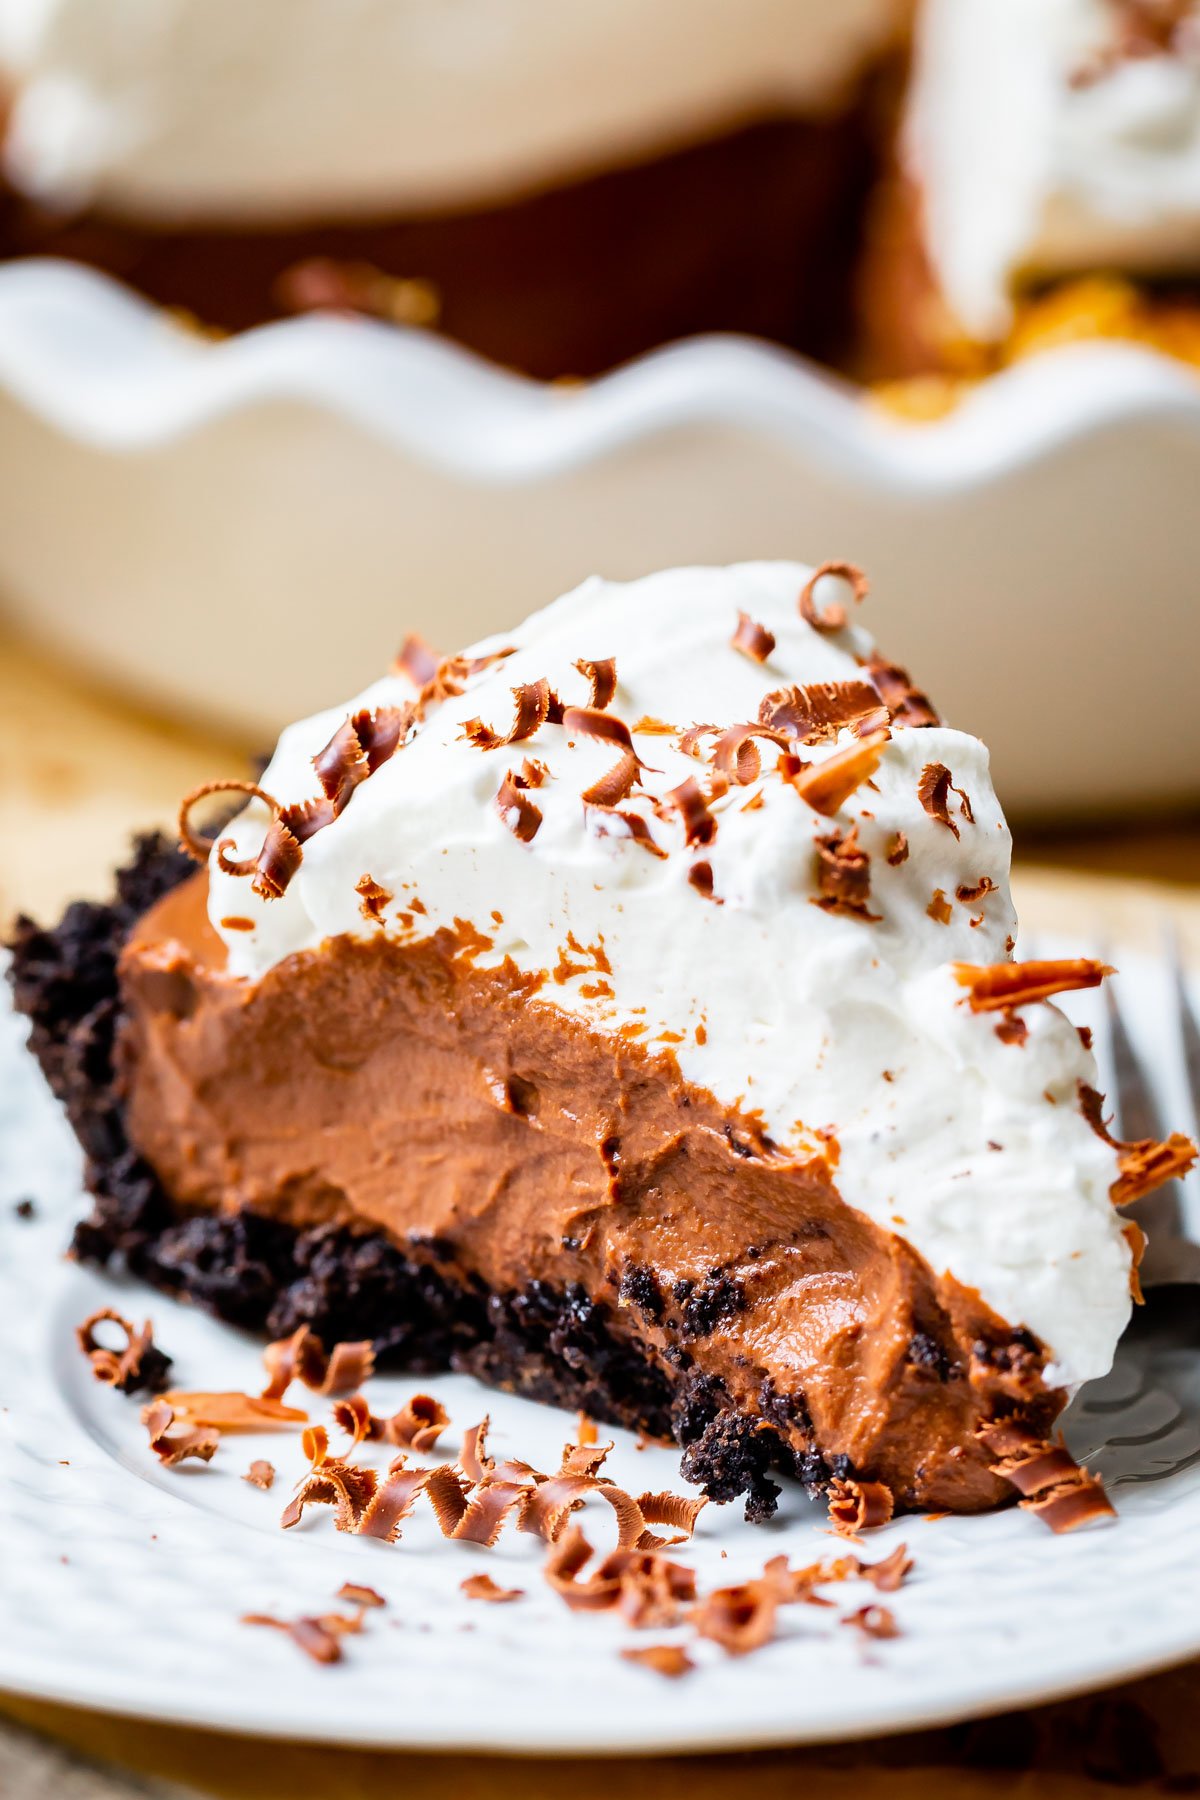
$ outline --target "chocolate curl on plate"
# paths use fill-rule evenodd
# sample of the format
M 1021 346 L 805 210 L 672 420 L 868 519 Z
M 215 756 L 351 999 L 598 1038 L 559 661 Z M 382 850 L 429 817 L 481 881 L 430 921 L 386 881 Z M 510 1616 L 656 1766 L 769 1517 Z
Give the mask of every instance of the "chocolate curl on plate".
M 592 1547 L 579 1528 L 573 1525 L 558 1537 L 544 1563 L 544 1579 L 573 1611 L 605 1611 L 620 1608 L 632 1624 L 641 1627 L 674 1625 L 681 1619 L 683 1606 L 696 1598 L 696 1572 L 668 1558 L 628 1548 L 613 1550 L 588 1576 L 583 1573 L 593 1554 Z
M 869 583 L 863 571 L 852 563 L 844 561 L 828 561 L 819 566 L 802 588 L 799 598 L 799 613 L 806 623 L 822 634 L 835 633 L 845 628 L 848 620 L 848 609 L 837 601 L 826 604 L 821 612 L 817 611 L 815 593 L 818 583 L 826 579 L 842 580 L 850 584 L 852 602 L 857 605 L 865 598 L 869 590 Z
M 476 717 L 467 721 L 463 728 L 463 735 L 472 745 L 483 750 L 492 750 L 526 740 L 534 734 L 548 718 L 551 693 L 548 681 L 543 678 L 535 682 L 520 685 L 512 689 L 514 704 L 514 720 L 508 731 L 502 735 Z
M 336 1400 L 331 1413 L 335 1423 L 351 1437 L 351 1451 L 365 1440 L 382 1435 L 382 1422 L 374 1419 L 365 1396 L 360 1393 Z
M 702 1599 L 690 1615 L 692 1625 L 699 1636 L 715 1642 L 730 1656 L 744 1655 L 762 1647 L 774 1637 L 779 1605 L 784 1597 L 776 1580 L 765 1573 L 763 1577 L 713 1590 Z
M 536 836 L 542 822 L 543 815 L 540 809 L 519 787 L 512 771 L 506 773 L 496 794 L 494 804 L 502 823 L 509 829 L 519 842 L 528 843 Z
M 761 774 L 761 756 L 754 739 L 762 739 L 786 750 L 790 740 L 787 734 L 774 726 L 747 722 L 732 726 L 721 733 L 713 753 L 714 769 L 724 778 L 739 785 L 751 785 Z
M 887 728 L 881 728 L 817 764 L 804 765 L 789 777 L 792 787 L 808 805 L 824 816 L 833 817 L 857 789 L 875 773 L 891 733 Z
M 340 1639 L 343 1634 L 333 1627 L 331 1621 L 315 1617 L 303 1617 L 290 1621 L 263 1614 L 247 1614 L 242 1616 L 241 1623 L 252 1626 L 273 1628 L 285 1632 L 300 1649 L 313 1660 L 321 1664 L 333 1664 L 341 1660 L 342 1653 Z
M 589 693 L 585 708 L 604 712 L 615 696 L 617 683 L 617 670 L 615 658 L 597 660 L 579 659 L 572 665 L 589 683 Z M 558 694 L 552 690 L 550 697 L 549 721 L 553 723 L 563 723 L 566 709 Z
M 828 1492 L 829 1520 L 835 1531 L 852 1536 L 865 1529 L 871 1529 L 885 1524 L 891 1519 L 894 1508 L 894 1496 L 884 1483 L 851 1479 L 835 1479 L 830 1484 Z
M 914 685 L 907 671 L 900 666 L 889 662 L 877 651 L 872 651 L 861 665 L 891 714 L 893 725 L 912 729 L 933 727 L 941 724 L 941 718 L 928 697 Z
M 372 1437 L 378 1437 L 391 1444 L 423 1454 L 431 1453 L 450 1422 L 449 1416 L 442 1404 L 433 1396 L 423 1393 L 418 1393 L 411 1396 L 399 1411 L 386 1420 L 372 1420 Z
M 1116 1516 L 1099 1478 L 1079 1466 L 1063 1444 L 1048 1442 L 1020 1419 L 1010 1418 L 981 1426 L 977 1434 L 984 1447 L 997 1457 L 991 1471 L 1008 1482 L 1022 1495 L 1020 1506 L 1034 1514 L 1055 1533 L 1064 1533 Z
M 366 1511 L 377 1490 L 378 1476 L 375 1469 L 328 1456 L 328 1435 L 322 1426 L 305 1430 L 301 1444 L 310 1460 L 310 1470 L 297 1486 L 297 1490 L 281 1516 L 280 1522 L 282 1529 L 290 1529 L 299 1523 L 307 1505 L 332 1505 L 335 1510 L 335 1524 L 339 1531 L 352 1533 L 358 1531 Z
M 659 1536 L 646 1528 L 634 1546 L 641 1552 L 656 1551 L 691 1540 L 699 1514 L 708 1503 L 706 1496 L 687 1497 L 668 1492 L 644 1493 L 638 1497 L 637 1503 L 646 1527 L 657 1525 L 667 1527 L 669 1535 Z
M 900 1635 L 900 1629 L 891 1610 L 874 1602 L 862 1607 L 840 1619 L 842 1625 L 856 1628 L 869 1637 L 880 1639 L 890 1639 Z
M 340 1342 L 327 1354 L 321 1339 L 305 1324 L 287 1338 L 274 1341 L 266 1346 L 263 1356 L 269 1379 L 262 1396 L 268 1399 L 280 1399 L 294 1378 L 314 1391 L 327 1395 L 354 1393 L 369 1379 L 374 1370 L 374 1350 L 370 1340 Z
M 177 1417 L 192 1425 L 214 1429 L 223 1433 L 243 1431 L 257 1432 L 307 1423 L 308 1415 L 302 1409 L 286 1406 L 279 1401 L 236 1391 L 210 1392 L 170 1390 L 161 1397 L 172 1407 Z
M 753 661 L 762 664 L 770 656 L 776 645 L 775 635 L 745 612 L 739 609 L 737 626 L 731 639 L 731 646 Z
M 486 1417 L 465 1432 L 460 1457 L 461 1466 L 469 1482 L 480 1484 L 493 1480 L 520 1482 L 540 1479 L 538 1472 L 530 1465 L 514 1458 L 497 1463 L 486 1451 L 486 1441 L 490 1420 Z
M 710 844 L 716 836 L 717 822 L 709 810 L 707 801 L 697 781 L 689 776 L 685 781 L 665 794 L 662 803 L 665 809 L 678 812 L 684 826 L 685 842 L 688 847 Z
M 949 797 L 952 792 L 958 796 L 961 816 L 968 823 L 974 823 L 973 811 L 967 794 L 953 783 L 950 770 L 942 763 L 929 763 L 923 769 L 918 785 L 918 798 L 925 811 L 936 821 L 950 830 L 957 840 L 960 836 L 959 826 L 950 816 Z
M 621 1650 L 620 1655 L 622 1659 L 637 1666 L 645 1667 L 668 1679 L 678 1679 L 692 1671 L 696 1665 L 682 1645 L 671 1643 L 661 1643 L 648 1646 L 627 1647 Z
M 1046 1000 L 1059 993 L 1094 988 L 1115 971 L 1111 966 L 1090 958 L 1078 958 L 1019 962 L 1002 962 L 989 965 L 952 964 L 952 971 L 957 981 L 968 990 L 967 1001 L 973 1012 L 1005 1011 L 1012 1007 Z
M 173 1467 L 190 1458 L 209 1463 L 220 1442 L 220 1433 L 210 1429 L 188 1428 L 172 1435 L 171 1428 L 175 1420 L 174 1410 L 165 1399 L 158 1398 L 143 1409 L 141 1417 L 148 1434 L 150 1446 L 164 1467 Z
M 140 1330 L 112 1308 L 100 1308 L 93 1312 L 76 1329 L 76 1339 L 80 1349 L 89 1359 L 94 1379 L 127 1394 L 143 1391 L 156 1392 L 164 1389 L 172 1359 L 160 1350 L 153 1341 L 151 1321 L 146 1320 Z M 125 1336 L 125 1344 L 118 1349 L 111 1349 L 99 1343 L 96 1336 L 97 1326 L 110 1322 Z
M 493 1604 L 504 1604 L 513 1602 L 524 1597 L 524 1590 L 500 1587 L 489 1573 L 478 1573 L 464 1579 L 458 1586 L 465 1597 Z
M 428 1474 L 427 1490 L 441 1533 L 448 1539 L 471 1542 L 490 1548 L 495 1544 L 507 1519 L 523 1504 L 530 1490 L 525 1484 L 500 1480 L 488 1481 L 471 1493 L 473 1484 L 447 1463 L 436 1468 Z
M 366 1501 L 357 1524 L 357 1534 L 394 1544 L 401 1535 L 400 1526 L 409 1515 L 418 1496 L 427 1489 L 432 1471 L 407 1468 L 407 1458 L 402 1454 L 393 1460 L 387 1472 Z
M 852 680 L 795 686 L 772 691 L 760 703 L 759 722 L 783 732 L 797 744 L 808 745 L 833 741 L 842 729 L 853 729 L 860 736 L 887 726 L 891 717 L 874 689 L 864 682 Z
M 274 1483 L 276 1472 L 273 1464 L 264 1459 L 254 1459 L 242 1478 L 245 1482 L 263 1491 L 269 1490 Z
M 443 659 L 417 634 L 410 633 L 405 638 L 392 664 L 392 673 L 405 675 L 419 691 L 434 679 Z

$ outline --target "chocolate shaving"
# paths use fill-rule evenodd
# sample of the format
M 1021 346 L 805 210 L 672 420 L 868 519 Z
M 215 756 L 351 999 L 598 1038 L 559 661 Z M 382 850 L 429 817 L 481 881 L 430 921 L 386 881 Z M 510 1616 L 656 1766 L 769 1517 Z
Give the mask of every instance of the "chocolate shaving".
M 428 1474 L 427 1489 L 439 1528 L 445 1538 L 476 1543 L 488 1549 L 495 1544 L 506 1521 L 515 1510 L 523 1505 L 530 1490 L 526 1485 L 502 1480 L 489 1480 L 471 1493 L 472 1482 L 461 1477 L 451 1465 L 441 1465 Z
M 765 1572 L 762 1578 L 713 1590 L 703 1598 L 690 1615 L 693 1626 L 699 1636 L 716 1642 L 731 1656 L 745 1655 L 760 1648 L 774 1637 L 779 1606 L 783 1597 L 778 1579 Z M 779 1558 L 779 1562 L 786 1564 L 786 1558 Z
M 776 645 L 775 635 L 739 608 L 737 626 L 731 640 L 731 646 L 752 660 L 761 664 L 770 656 Z
M 927 915 L 936 922 L 944 926 L 949 925 L 953 916 L 951 905 L 944 892 L 941 888 L 935 888 L 926 909 Z
M 146 1320 L 140 1330 L 112 1308 L 99 1308 L 76 1328 L 76 1339 L 80 1349 L 89 1358 L 94 1379 L 128 1395 L 139 1391 L 158 1392 L 165 1387 L 172 1360 L 153 1343 L 151 1320 Z M 96 1328 L 103 1323 L 112 1323 L 124 1334 L 125 1342 L 119 1350 L 110 1349 L 97 1341 Z
M 688 847 L 710 844 L 716 835 L 717 821 L 709 811 L 707 802 L 698 782 L 690 775 L 684 782 L 667 792 L 662 799 L 664 807 L 678 812 L 684 825 L 685 842 Z
M 386 1604 L 384 1597 L 371 1587 L 351 1582 L 345 1582 L 335 1595 L 336 1599 L 363 1609 L 383 1608 Z
M 362 1525 L 367 1508 L 375 1496 L 379 1477 L 374 1469 L 328 1456 L 328 1435 L 322 1427 L 312 1427 L 304 1433 L 303 1444 L 311 1464 L 309 1473 L 300 1482 L 294 1495 L 281 1516 L 282 1529 L 289 1529 L 298 1524 L 307 1505 L 332 1505 L 335 1509 L 335 1525 L 340 1532 L 357 1532 Z
M 331 1626 L 329 1621 L 313 1617 L 302 1617 L 292 1621 L 282 1620 L 265 1614 L 247 1614 L 242 1617 L 242 1624 L 278 1629 L 288 1634 L 296 1645 L 313 1660 L 321 1664 L 332 1664 L 341 1660 L 342 1653 L 340 1641 L 341 1633 Z
M 889 663 L 875 650 L 861 664 L 892 716 L 893 725 L 908 728 L 926 728 L 940 725 L 941 719 L 926 695 L 915 687 L 907 671 L 899 665 Z
M 307 1422 L 307 1415 L 303 1410 L 285 1406 L 276 1399 L 250 1395 L 242 1392 L 204 1392 L 172 1390 L 162 1396 L 178 1416 L 190 1424 L 214 1429 L 220 1432 L 252 1431 L 257 1432 Z
M 713 753 L 714 769 L 727 780 L 743 786 L 752 784 L 761 775 L 761 755 L 754 740 L 761 739 L 785 749 L 790 741 L 787 733 L 772 725 L 747 722 L 730 727 L 721 733 Z M 707 732 L 710 728 L 694 728 Z
M 836 752 L 821 763 L 805 765 L 788 777 L 795 790 L 808 805 L 824 816 L 834 816 L 854 792 L 875 773 L 890 735 L 889 729 L 883 728 Z
M 810 745 L 835 741 L 840 730 L 853 728 L 859 736 L 887 727 L 891 717 L 874 688 L 861 680 L 795 686 L 774 691 L 766 695 L 760 704 L 759 719 L 761 723 L 780 730 L 796 743 Z
M 995 1027 L 995 1034 L 1000 1041 L 1008 1045 L 1021 1046 L 1028 1040 L 1028 1026 L 1025 1020 L 1010 1009 L 1004 1012 L 1000 1021 Z
M 1143 1197 L 1167 1182 L 1186 1175 L 1194 1164 L 1197 1154 L 1196 1145 L 1183 1134 L 1175 1132 L 1164 1142 L 1142 1140 L 1121 1146 L 1119 1153 L 1119 1176 L 1110 1191 L 1114 1205 L 1125 1206 Z
M 586 806 L 611 811 L 630 793 L 645 765 L 637 754 L 628 727 L 619 719 L 593 708 L 568 707 L 563 711 L 562 724 L 567 731 L 616 745 L 621 752 L 618 762 L 605 774 L 583 791 L 582 798 Z M 649 848 L 654 843 L 647 830 L 644 841 Z M 620 814 L 626 821 L 631 815 Z
M 279 1399 L 295 1378 L 312 1390 L 325 1395 L 352 1393 L 362 1387 L 374 1371 L 374 1348 L 369 1340 L 337 1343 L 327 1355 L 322 1342 L 307 1325 L 302 1325 L 290 1337 L 269 1343 L 263 1353 L 269 1379 L 262 1393 L 265 1399 Z
M 494 804 L 501 821 L 513 834 L 519 842 L 528 843 L 536 836 L 543 818 L 540 808 L 521 791 L 512 771 L 506 773 L 497 792 Z
M 1057 1533 L 1065 1533 L 1116 1514 L 1099 1478 L 1078 1465 L 1063 1443 L 1050 1443 L 1019 1418 L 1008 1418 L 981 1426 L 976 1436 L 999 1459 L 991 1465 L 993 1473 L 1012 1484 L 1023 1497 L 1019 1504 Z
M 878 1591 L 889 1593 L 899 1590 L 915 1564 L 902 1543 L 887 1557 L 873 1564 L 857 1563 L 856 1573 L 863 1579 L 875 1586 Z
M 450 1421 L 448 1413 L 436 1398 L 424 1393 L 418 1393 L 411 1396 L 400 1410 L 385 1421 L 371 1421 L 379 1430 L 370 1434 L 382 1437 L 386 1442 L 424 1454 L 431 1453 Z
M 492 750 L 526 740 L 534 734 L 548 718 L 550 705 L 551 691 L 547 680 L 540 680 L 514 687 L 512 691 L 515 707 L 514 721 L 507 733 L 501 735 L 477 717 L 465 722 L 463 734 L 474 746 L 483 750 Z
M 863 571 L 854 564 L 843 561 L 830 561 L 822 564 L 814 571 L 802 589 L 799 598 L 799 614 L 809 626 L 823 634 L 835 633 L 845 628 L 848 621 L 847 607 L 832 601 L 818 614 L 815 602 L 815 590 L 818 583 L 826 577 L 845 580 L 850 583 L 852 603 L 859 605 L 869 592 L 869 583 Z
M 684 1676 L 696 1667 L 683 1645 L 662 1643 L 650 1646 L 623 1648 L 620 1653 L 623 1660 L 647 1668 L 664 1677 L 674 1679 Z
M 894 1508 L 894 1497 L 890 1489 L 881 1482 L 836 1478 L 830 1484 L 828 1495 L 829 1519 L 835 1531 L 848 1536 L 886 1524 L 891 1519 Z
M 608 707 L 615 695 L 617 683 L 617 672 L 615 658 L 597 660 L 579 659 L 573 665 L 589 682 L 589 694 L 586 704 L 587 708 L 602 711 Z M 563 723 L 566 709 L 558 695 L 552 689 L 550 697 L 549 721 L 553 723 Z
M 816 840 L 818 895 L 810 902 L 826 911 L 868 922 L 878 922 L 881 916 L 870 911 L 867 903 L 870 896 L 870 858 L 858 842 L 856 825 L 844 834 L 839 830 Z
M 668 854 L 655 840 L 645 819 L 631 811 L 612 806 L 587 803 L 586 812 L 597 835 L 622 837 L 626 836 L 658 858 L 665 859 Z
M 969 823 L 975 822 L 968 796 L 953 783 L 950 770 L 941 763 L 929 763 L 923 769 L 918 786 L 918 798 L 925 811 L 933 818 L 952 832 L 956 839 L 960 837 L 959 825 L 949 815 L 949 797 L 951 793 L 958 794 L 960 815 Z
M 215 842 L 214 838 L 202 838 L 191 829 L 190 814 L 196 804 L 213 794 L 234 792 L 260 800 L 268 806 L 273 816 L 277 816 L 281 810 L 278 802 L 262 788 L 249 781 L 230 779 L 204 782 L 193 789 L 181 800 L 178 819 L 180 849 L 201 865 L 208 862 Z M 251 863 L 243 872 L 250 873 Z M 236 865 L 229 865 L 228 873 Z
M 389 1543 L 395 1543 L 400 1535 L 400 1524 L 409 1515 L 418 1496 L 428 1488 L 431 1471 L 407 1468 L 405 1456 L 401 1454 L 391 1464 L 386 1474 L 366 1500 L 356 1526 L 358 1534 Z
M 577 1526 L 571 1526 L 554 1544 L 543 1568 L 546 1581 L 572 1610 L 600 1611 L 620 1608 L 630 1623 L 638 1627 L 671 1626 L 681 1621 L 683 1607 L 696 1599 L 696 1571 L 663 1556 L 625 1546 L 610 1552 L 588 1576 L 581 1575 L 594 1551 Z
M 514 773 L 513 778 L 518 788 L 534 790 L 541 788 L 550 777 L 550 771 L 548 765 L 538 759 L 524 758 L 519 771 Z
M 869 1604 L 843 1617 L 839 1623 L 858 1629 L 871 1638 L 887 1639 L 899 1636 L 900 1632 L 894 1616 L 888 1608 L 877 1604 Z
M 984 876 L 974 884 L 959 884 L 956 889 L 956 899 L 963 904 L 971 904 L 997 891 L 997 885 L 988 877 Z
M 142 1420 L 146 1427 L 151 1448 L 164 1467 L 173 1467 L 190 1458 L 209 1463 L 219 1444 L 220 1437 L 217 1431 L 188 1428 L 172 1436 L 171 1427 L 175 1420 L 174 1409 L 163 1399 L 159 1397 L 142 1410 Z
M 503 1604 L 512 1602 L 524 1597 L 524 1590 L 513 1588 L 503 1588 L 497 1584 L 490 1574 L 480 1573 L 468 1577 L 460 1583 L 460 1591 L 468 1598 L 482 1601 L 493 1604 Z
M 276 1472 L 274 1467 L 269 1461 L 262 1459 L 253 1460 L 242 1478 L 246 1483 L 264 1491 L 269 1490 L 273 1484 Z
M 968 989 L 968 1004 L 974 1012 L 1006 1011 L 1012 1007 L 1042 1001 L 1058 993 L 1097 987 L 1106 976 L 1116 973 L 1112 967 L 1090 958 L 1019 962 L 1002 962 L 989 965 L 952 964 L 955 980 Z
M 645 1528 L 635 1546 L 640 1551 L 655 1551 L 689 1541 L 693 1535 L 697 1518 L 708 1502 L 705 1496 L 687 1497 L 669 1492 L 640 1494 L 637 1502 L 645 1526 L 666 1526 L 671 1534 L 662 1538 Z
M 910 852 L 906 834 L 901 831 L 896 831 L 890 839 L 886 852 L 886 860 L 890 866 L 898 866 L 902 864 L 908 859 Z
M 689 870 L 687 878 L 688 882 L 702 897 L 710 900 L 714 899 L 714 877 L 711 863 L 706 860 L 701 860 L 693 864 Z
M 439 657 L 426 642 L 417 635 L 410 633 L 405 638 L 393 662 L 392 673 L 405 674 L 417 689 L 422 690 L 435 679 L 441 662 Z
M 360 899 L 360 912 L 365 919 L 376 924 L 383 925 L 383 911 L 395 896 L 379 884 L 368 874 L 364 874 L 356 884 L 355 889 Z
M 679 735 L 678 748 L 681 753 L 699 759 L 703 753 L 701 747 L 703 739 L 708 736 L 720 736 L 722 728 L 714 724 L 704 724 L 691 725 Z
M 334 1422 L 351 1437 L 351 1451 L 368 1438 L 382 1435 L 382 1422 L 374 1419 L 364 1394 L 357 1394 L 348 1398 L 342 1398 L 335 1401 L 332 1411 Z

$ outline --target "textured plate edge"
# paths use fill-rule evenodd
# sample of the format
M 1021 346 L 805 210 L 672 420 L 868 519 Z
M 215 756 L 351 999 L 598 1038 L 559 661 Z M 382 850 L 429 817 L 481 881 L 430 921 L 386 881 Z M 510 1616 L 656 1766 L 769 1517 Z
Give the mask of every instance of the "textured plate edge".
M 590 383 L 568 388 L 528 380 L 429 334 L 374 322 L 312 316 L 270 324 L 216 343 L 202 340 L 107 276 L 61 260 L 28 258 L 0 266 L 0 389 L 67 437 L 114 454 L 148 450 L 260 405 L 297 401 L 351 423 L 400 452 L 464 481 L 513 486 L 550 477 L 684 427 L 724 426 L 772 439 L 804 459 L 820 459 L 863 488 L 899 494 L 960 493 L 989 484 L 1102 432 L 1165 421 L 1200 439 L 1200 379 L 1184 365 L 1136 345 L 1111 342 L 1070 345 L 1029 360 L 986 380 L 942 421 L 916 426 L 891 420 L 859 390 L 778 347 L 747 337 L 710 335 L 668 345 Z

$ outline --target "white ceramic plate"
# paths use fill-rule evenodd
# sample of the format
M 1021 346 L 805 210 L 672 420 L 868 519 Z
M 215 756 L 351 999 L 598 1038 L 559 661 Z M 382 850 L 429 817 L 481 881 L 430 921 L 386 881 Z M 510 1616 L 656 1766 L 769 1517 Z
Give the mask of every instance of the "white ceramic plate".
M 892 655 L 911 667 L 947 715 L 990 743 L 1007 806 L 1041 813 L 1194 799 L 1200 785 L 1200 714 L 1193 693 L 1200 638 L 1194 587 L 1200 552 L 1200 381 L 1186 368 L 1125 344 L 1078 346 L 1032 360 L 989 381 L 943 422 L 917 429 L 885 419 L 853 389 L 797 358 L 744 337 L 695 338 L 576 389 L 525 381 L 430 336 L 364 321 L 309 316 L 210 345 L 108 280 L 65 262 L 30 260 L 0 267 L 0 604 L 60 653 L 157 703 L 217 720 L 266 745 L 282 724 L 361 690 L 413 628 L 449 652 L 515 622 L 593 572 L 624 579 L 669 565 L 762 558 L 855 559 L 875 582 L 867 620 Z
M 701 1644 L 696 1671 L 674 1684 L 619 1659 L 622 1645 L 669 1640 L 673 1632 L 636 1633 L 605 1615 L 572 1614 L 539 1579 L 540 1544 L 507 1534 L 492 1553 L 445 1541 L 420 1507 L 394 1547 L 338 1535 L 325 1508 L 285 1535 L 277 1519 L 303 1460 L 295 1437 L 225 1437 L 212 1464 L 157 1468 L 138 1420 L 139 1403 L 93 1383 L 72 1328 L 99 1303 L 153 1319 L 180 1386 L 258 1390 L 261 1347 L 190 1309 L 62 1263 L 60 1253 L 81 1201 L 76 1153 L 5 1012 L 0 1015 L 0 1685 L 18 1692 L 140 1716 L 292 1738 L 380 1745 L 581 1754 L 712 1749 L 841 1738 L 924 1725 L 1051 1698 L 1155 1668 L 1200 1651 L 1200 1355 L 1147 1344 L 1126 1347 L 1115 1372 L 1076 1403 L 1068 1434 L 1073 1449 L 1104 1472 L 1121 1514 L 1113 1527 L 1058 1539 L 1015 1510 L 977 1519 L 903 1520 L 872 1536 L 870 1557 L 908 1542 L 916 1574 L 890 1601 L 903 1635 L 867 1642 L 838 1618 L 875 1595 L 858 1585 L 832 1591 L 837 1609 L 786 1608 L 779 1641 L 742 1660 Z M 703 1587 L 747 1578 L 781 1550 L 800 1563 L 835 1551 L 819 1510 L 792 1489 L 771 1527 L 746 1526 L 737 1507 L 705 1509 L 693 1544 L 673 1554 L 697 1568 Z M 491 1412 L 494 1448 L 547 1466 L 574 1429 L 574 1419 L 449 1377 L 421 1381 L 446 1403 L 458 1430 Z M 282 1635 L 238 1623 L 247 1610 L 294 1616 L 328 1611 L 345 1580 L 371 1584 L 387 1598 L 336 1668 L 314 1666 Z M 619 1434 L 611 1468 L 633 1490 L 680 1486 L 677 1456 Z M 504 1607 L 465 1600 L 458 1583 L 481 1570 L 526 1596 Z M 418 1384 L 393 1377 L 370 1385 L 377 1410 L 391 1409 Z M 263 1493 L 239 1479 L 257 1455 L 277 1463 L 276 1487 Z M 38 1201 L 33 1222 L 17 1219 L 11 1202 L 29 1193 Z M 602 1546 L 611 1525 L 587 1510 L 584 1529 Z

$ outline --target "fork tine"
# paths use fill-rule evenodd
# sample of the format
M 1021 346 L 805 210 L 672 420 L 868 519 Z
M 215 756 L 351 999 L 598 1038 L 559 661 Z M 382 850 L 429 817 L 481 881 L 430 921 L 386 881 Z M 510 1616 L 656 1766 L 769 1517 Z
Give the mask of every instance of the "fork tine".
M 1110 1050 L 1115 1087 L 1116 1134 L 1126 1140 L 1161 1137 L 1161 1117 L 1154 1094 L 1147 1080 L 1124 1019 L 1112 980 L 1104 986 Z

